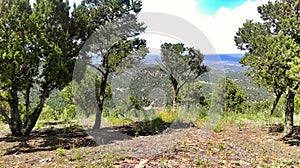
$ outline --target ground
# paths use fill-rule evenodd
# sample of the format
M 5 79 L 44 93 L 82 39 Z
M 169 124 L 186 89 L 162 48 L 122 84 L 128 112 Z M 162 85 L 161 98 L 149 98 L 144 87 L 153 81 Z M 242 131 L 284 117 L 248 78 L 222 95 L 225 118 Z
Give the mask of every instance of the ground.
M 299 137 L 295 136 L 288 139 L 283 137 L 281 126 L 266 127 L 255 123 L 248 123 L 243 125 L 231 124 L 223 125 L 221 129 L 210 130 L 204 124 L 197 127 L 178 127 L 165 124 L 161 131 L 157 132 L 149 132 L 140 130 L 141 126 L 135 123 L 130 125 L 104 128 L 97 131 L 85 131 L 77 126 L 73 126 L 60 129 L 54 128 L 41 129 L 34 131 L 30 137 L 26 137 L 18 138 L 9 136 L 7 130 L 1 131 L 0 136 L 1 160 L 1 167 L 65 167 L 171 167 L 279 167 L 300 167 L 300 144 Z M 140 126 L 138 131 L 136 126 Z

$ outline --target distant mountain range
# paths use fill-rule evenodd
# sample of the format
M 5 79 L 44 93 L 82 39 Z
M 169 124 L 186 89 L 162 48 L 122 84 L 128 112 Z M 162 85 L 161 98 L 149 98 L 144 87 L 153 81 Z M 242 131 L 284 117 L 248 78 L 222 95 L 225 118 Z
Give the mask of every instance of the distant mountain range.
M 245 68 L 239 63 L 240 59 L 245 55 L 243 54 L 207 54 L 209 55 L 205 55 L 204 59 L 203 64 L 209 66 L 213 69 L 223 70 L 228 71 L 243 71 Z M 143 61 L 146 64 L 157 64 L 158 60 L 159 62 L 161 58 L 161 55 L 158 55 L 148 54 Z

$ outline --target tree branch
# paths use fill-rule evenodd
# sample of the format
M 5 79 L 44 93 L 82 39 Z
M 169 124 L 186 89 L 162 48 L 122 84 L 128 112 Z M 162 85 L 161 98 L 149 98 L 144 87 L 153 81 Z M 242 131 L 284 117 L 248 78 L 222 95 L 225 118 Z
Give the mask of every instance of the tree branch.
M 102 68 L 100 68 L 95 65 L 89 63 L 88 65 L 94 68 L 99 71 L 103 76 L 104 74 L 104 72 L 100 69 Z
M 276 95 L 276 97 L 274 101 L 272 107 L 270 116 L 271 114 L 272 116 L 274 112 L 281 97 L 283 93 L 284 92 L 280 91 L 275 93 Z
M 4 119 L 5 118 L 7 122 L 10 122 L 11 119 L 9 117 L 5 112 L 3 109 L 4 109 L 3 106 L 3 105 L 2 103 L 0 109 L 0 113 L 3 117 L 4 115 Z
M 297 83 L 293 88 L 294 91 L 295 89 L 296 93 L 300 85 L 300 81 L 297 82 Z

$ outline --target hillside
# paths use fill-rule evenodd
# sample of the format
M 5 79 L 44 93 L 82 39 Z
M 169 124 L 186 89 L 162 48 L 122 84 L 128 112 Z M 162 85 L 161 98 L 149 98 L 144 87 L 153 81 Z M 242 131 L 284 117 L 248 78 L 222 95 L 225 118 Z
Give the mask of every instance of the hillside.
M 111 141 L 101 145 L 91 143 L 93 138 L 81 130 L 75 129 L 70 130 L 64 129 L 59 130 L 51 129 L 51 135 L 47 129 L 33 132 L 33 136 L 24 140 L 4 135 L 8 132 L 0 131 L 0 146 L 1 152 L 0 167 L 51 167 L 55 168 L 62 167 L 122 167 L 126 168 L 133 167 L 139 168 L 146 167 L 247 167 L 296 167 L 300 165 L 299 160 L 299 140 L 287 139 L 281 139 L 282 133 L 273 130 L 267 127 L 261 127 L 258 123 L 248 122 L 242 125 L 228 124 L 223 126 L 221 132 L 215 132 L 206 129 L 202 125 L 198 128 L 178 129 L 170 129 L 165 133 L 149 136 L 131 136 L 119 139 L 118 136 L 111 137 Z M 102 133 L 110 134 L 107 128 L 103 128 Z

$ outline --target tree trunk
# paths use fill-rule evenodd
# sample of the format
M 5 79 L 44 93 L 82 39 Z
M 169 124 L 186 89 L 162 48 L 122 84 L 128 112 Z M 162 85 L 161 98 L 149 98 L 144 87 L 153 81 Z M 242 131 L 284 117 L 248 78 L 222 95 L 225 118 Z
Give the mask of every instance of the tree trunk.
M 29 118 L 28 120 L 28 124 L 26 128 L 25 129 L 25 133 L 23 134 L 28 135 L 29 135 L 36 124 L 37 121 L 42 111 L 47 97 L 49 97 L 50 91 L 47 89 L 46 88 L 43 92 L 43 93 L 40 98 L 40 101 L 36 108 L 35 108 L 33 112 L 28 118 Z
M 11 93 L 12 98 L 10 102 L 9 103 L 11 119 L 9 122 L 9 126 L 13 136 L 22 136 L 22 129 L 23 127 L 19 112 L 18 106 L 19 102 L 17 92 L 13 91 Z M 13 88 L 12 90 L 14 90 Z
M 11 131 L 13 136 L 23 136 L 22 131 L 22 126 L 20 126 L 20 124 L 21 123 L 19 123 L 15 121 L 9 121 L 8 124 L 9 122 L 9 127 Z M 21 124 L 22 125 L 22 122 Z
M 25 117 L 24 117 L 25 119 L 23 127 L 27 127 L 29 118 L 30 104 L 30 89 L 32 89 L 28 86 L 26 89 L 25 98 L 25 106 L 26 108 L 25 113 Z
M 173 89 L 173 101 L 172 103 L 173 107 L 172 111 L 175 113 L 177 110 L 178 94 L 179 93 L 178 88 L 178 83 L 175 77 L 172 76 L 172 74 L 170 74 L 169 78 L 171 81 Z
M 101 76 L 101 80 L 100 89 L 99 98 L 97 98 L 98 106 L 96 113 L 96 117 L 95 122 L 93 128 L 94 129 L 100 129 L 101 125 L 101 120 L 102 116 L 103 106 L 105 96 L 105 92 L 106 88 L 108 75 L 108 71 L 105 71 L 103 74 L 102 78 Z
M 294 102 L 295 94 L 290 88 L 287 92 L 286 97 L 286 102 L 285 119 L 285 136 L 288 137 L 292 135 L 293 133 L 293 120 L 294 106 Z
M 173 93 L 174 91 L 173 96 L 173 111 L 172 109 L 173 113 L 177 112 L 177 108 L 178 98 L 178 92 L 177 88 L 174 88 Z
M 272 106 L 271 113 L 270 115 L 274 115 L 273 114 L 280 99 L 282 94 L 282 92 L 278 92 L 277 94 L 276 92 L 276 97 L 274 101 Z

